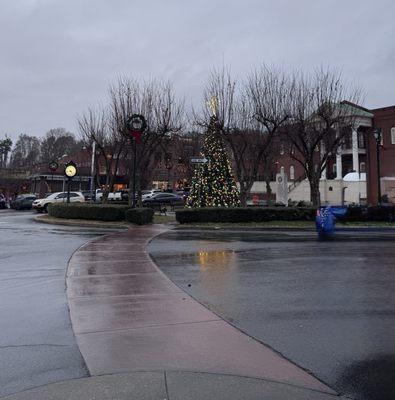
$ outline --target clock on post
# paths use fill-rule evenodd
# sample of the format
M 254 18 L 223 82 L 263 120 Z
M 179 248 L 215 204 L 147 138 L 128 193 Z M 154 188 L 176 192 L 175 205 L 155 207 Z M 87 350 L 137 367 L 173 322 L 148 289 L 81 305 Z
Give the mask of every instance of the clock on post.
M 65 165 L 65 169 L 64 172 L 66 176 L 68 179 L 68 184 L 67 199 L 67 203 L 70 203 L 70 187 L 71 181 L 76 174 L 77 172 L 77 167 L 76 165 L 72 160 Z

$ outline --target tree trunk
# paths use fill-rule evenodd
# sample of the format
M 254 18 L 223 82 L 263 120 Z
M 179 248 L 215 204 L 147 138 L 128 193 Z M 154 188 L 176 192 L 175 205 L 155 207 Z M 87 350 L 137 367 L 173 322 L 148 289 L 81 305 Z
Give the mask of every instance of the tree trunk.
M 313 205 L 313 206 L 318 207 L 320 206 L 320 198 L 319 181 L 319 177 L 312 177 L 314 178 L 309 178 L 310 190 L 310 200 Z
M 267 201 L 267 205 L 270 206 L 271 204 L 271 198 L 272 190 L 270 184 L 270 179 L 266 179 L 268 180 L 265 180 L 266 188 Z
M 241 188 L 240 189 L 240 197 L 241 207 L 247 207 L 247 200 L 248 194 L 246 190 Z
M 240 182 L 240 197 L 241 207 L 247 207 L 247 200 L 251 190 L 253 183 L 244 182 Z

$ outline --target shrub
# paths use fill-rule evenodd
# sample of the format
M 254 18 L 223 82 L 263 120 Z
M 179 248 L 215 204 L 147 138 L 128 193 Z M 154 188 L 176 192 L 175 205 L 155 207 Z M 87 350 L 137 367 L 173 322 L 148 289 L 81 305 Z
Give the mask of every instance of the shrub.
M 377 221 L 394 222 L 395 220 L 395 207 L 393 206 L 385 206 L 383 207 L 378 206 L 374 207 L 369 207 L 367 210 L 366 219 L 369 221 Z
M 132 209 L 128 209 L 125 213 L 125 219 L 130 222 L 140 225 L 149 224 L 147 223 L 152 223 L 153 219 L 154 211 L 152 208 L 136 208 Z
M 67 204 L 61 203 L 63 204 L 50 204 L 48 207 L 48 212 L 51 216 L 60 218 L 71 219 L 82 219 L 106 221 L 117 221 L 125 219 L 125 213 L 129 206 L 125 205 L 94 204 L 75 203 Z
M 262 208 L 258 207 L 242 208 L 219 208 L 201 208 L 185 209 L 176 211 L 176 220 L 181 223 L 212 222 L 227 222 L 231 223 L 242 222 L 249 222 L 282 221 L 291 221 L 302 220 L 313 221 L 315 220 L 316 210 L 315 208 L 297 208 L 275 207 L 268 207 Z

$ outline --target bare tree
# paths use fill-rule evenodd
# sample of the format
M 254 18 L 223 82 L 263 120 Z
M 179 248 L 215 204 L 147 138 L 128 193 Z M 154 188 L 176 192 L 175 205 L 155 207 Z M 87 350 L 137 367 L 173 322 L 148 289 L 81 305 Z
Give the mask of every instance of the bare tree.
M 346 86 L 343 82 L 341 73 L 333 70 L 318 69 L 312 74 L 295 74 L 293 81 L 291 96 L 291 110 L 292 118 L 285 131 L 288 140 L 292 148 L 291 157 L 302 165 L 310 185 L 310 194 L 311 202 L 316 206 L 320 205 L 319 183 L 322 172 L 326 169 L 329 159 L 335 155 L 345 138 L 354 127 L 358 114 L 356 105 L 360 102 L 361 97 L 359 89 Z
M 140 83 L 125 77 L 118 78 L 118 82 L 110 87 L 110 116 L 111 126 L 113 130 L 127 134 L 126 127 L 127 119 L 133 114 L 140 114 L 144 116 L 147 122 L 147 127 L 142 137 L 141 143 L 136 143 L 137 148 L 136 167 L 136 187 L 140 196 L 141 188 L 145 186 L 150 182 L 156 161 L 155 154 L 173 134 L 180 131 L 182 126 L 183 110 L 183 102 L 176 99 L 172 85 L 168 82 L 161 82 L 156 80 Z M 130 154 L 129 159 L 133 162 L 133 153 L 129 147 L 128 153 Z
M 105 188 L 102 201 L 107 203 L 108 193 L 112 191 L 119 164 L 121 157 L 125 150 L 126 139 L 122 132 L 117 131 L 110 122 L 109 111 L 105 109 L 97 111 L 90 109 L 78 119 L 78 123 L 79 129 L 85 141 L 90 145 L 95 142 L 97 151 L 99 154 L 97 161 L 97 168 L 102 162 L 105 167 Z
M 246 81 L 239 85 L 231 77 L 229 71 L 223 69 L 212 73 L 204 93 L 206 103 L 215 98 L 217 105 L 216 113 L 224 138 L 232 152 L 235 174 L 239 183 L 241 205 L 245 206 L 253 184 L 257 177 L 264 158 L 268 158 L 268 152 L 271 147 L 273 137 L 290 117 L 290 104 L 289 100 L 290 86 L 289 80 L 281 70 L 270 68 L 264 65 L 251 74 Z M 206 108 L 203 120 L 208 120 L 208 112 Z M 202 119 L 197 122 L 202 125 Z
M 40 158 L 40 140 L 34 136 L 30 136 L 26 134 L 20 134 L 11 153 L 11 158 L 10 163 L 12 168 L 29 168 L 35 165 L 39 162 Z
M 55 128 L 48 131 L 44 137 L 41 142 L 41 160 L 44 162 L 48 162 L 59 159 L 64 155 L 70 155 L 80 147 L 82 147 L 77 142 L 73 134 L 67 131 L 63 128 Z
M 12 140 L 6 136 L 6 138 L 2 140 L 0 140 L 0 169 L 8 167 L 7 166 L 8 160 L 8 156 L 11 151 L 12 145 Z

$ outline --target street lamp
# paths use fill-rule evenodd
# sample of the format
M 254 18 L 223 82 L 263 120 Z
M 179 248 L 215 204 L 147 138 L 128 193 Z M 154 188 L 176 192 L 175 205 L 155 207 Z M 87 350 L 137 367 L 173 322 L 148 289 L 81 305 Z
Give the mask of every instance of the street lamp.
M 381 176 L 380 169 L 380 148 L 381 144 L 382 134 L 381 128 L 377 128 L 373 130 L 373 134 L 376 141 L 376 152 L 377 172 L 377 185 L 378 201 L 378 205 L 382 206 L 381 205 L 381 189 L 380 174 Z
M 134 209 L 136 205 L 136 198 L 135 200 L 136 190 L 136 176 L 137 160 L 136 162 L 137 156 L 137 143 L 141 144 L 141 137 L 147 126 L 146 120 L 144 116 L 139 114 L 133 114 L 127 119 L 126 124 L 126 133 L 127 135 L 133 143 L 133 181 L 132 194 L 131 205 Z M 130 190 L 130 184 L 129 187 Z

